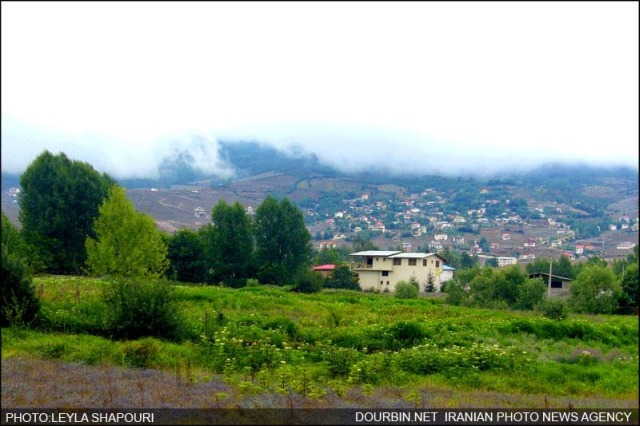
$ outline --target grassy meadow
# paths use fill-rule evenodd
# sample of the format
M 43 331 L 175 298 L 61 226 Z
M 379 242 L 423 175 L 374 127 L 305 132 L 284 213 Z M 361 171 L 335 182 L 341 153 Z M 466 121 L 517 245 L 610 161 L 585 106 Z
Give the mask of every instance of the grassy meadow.
M 42 276 L 33 279 L 46 318 L 38 329 L 2 328 L 2 407 L 24 407 L 249 407 L 253 407 L 490 408 L 638 408 L 638 317 L 573 315 L 561 321 L 547 319 L 536 313 L 448 306 L 440 298 L 398 299 L 390 296 L 327 289 L 315 294 L 297 294 L 270 285 L 237 289 L 203 286 L 175 286 L 176 305 L 183 317 L 181 343 L 148 338 L 131 341 L 114 341 L 104 335 L 101 288 L 108 283 L 94 277 Z

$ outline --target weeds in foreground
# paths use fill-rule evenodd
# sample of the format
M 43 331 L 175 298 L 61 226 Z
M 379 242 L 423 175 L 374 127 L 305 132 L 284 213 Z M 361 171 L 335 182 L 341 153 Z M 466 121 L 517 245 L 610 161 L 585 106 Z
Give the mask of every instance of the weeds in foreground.
M 183 311 L 187 326 L 179 343 L 150 338 L 116 341 L 90 334 L 98 326 L 101 307 L 93 287 L 103 283 L 91 279 L 79 286 L 77 281 L 46 279 L 43 290 L 43 308 L 50 313 L 47 329 L 39 331 L 14 328 L 2 329 L 2 365 L 19 361 L 57 363 L 74 366 L 78 370 L 98 365 L 101 399 L 97 406 L 122 406 L 125 393 L 138 406 L 184 406 L 178 399 L 214 387 L 205 399 L 196 399 L 201 406 L 358 407 L 472 407 L 491 401 L 487 406 L 566 407 L 569 402 L 579 407 L 584 401 L 603 407 L 637 405 L 638 389 L 638 326 L 633 317 L 578 317 L 557 321 L 527 313 L 446 306 L 436 299 L 401 299 L 343 291 L 329 291 L 316 294 L 292 294 L 277 288 L 253 287 L 235 290 L 213 287 L 176 287 L 177 306 Z M 15 405 L 35 398 L 26 387 L 11 385 L 23 392 L 8 402 Z M 136 372 L 131 382 L 117 371 Z M 181 391 L 172 392 L 166 381 Z M 81 288 L 79 301 L 74 295 Z M 71 329 L 75 334 L 60 332 Z

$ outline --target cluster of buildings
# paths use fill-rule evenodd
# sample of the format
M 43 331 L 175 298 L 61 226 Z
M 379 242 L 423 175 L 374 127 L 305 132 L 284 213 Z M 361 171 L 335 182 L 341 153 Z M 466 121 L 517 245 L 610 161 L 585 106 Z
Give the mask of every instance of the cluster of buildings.
M 462 211 L 454 209 L 462 204 L 454 200 L 455 196 L 430 188 L 419 193 L 398 195 L 381 199 L 384 194 L 364 194 L 349 200 L 344 200 L 345 208 L 331 213 L 322 221 L 317 221 L 311 229 L 318 248 L 331 247 L 351 241 L 360 233 L 377 242 L 380 247 L 402 247 L 406 251 L 438 252 L 448 248 L 478 256 L 493 256 L 499 265 L 534 261 L 539 250 L 550 249 L 574 259 L 583 256 L 603 254 L 603 250 L 596 244 L 576 244 L 576 232 L 565 222 L 570 209 L 559 203 L 539 204 L 515 208 L 504 195 L 495 193 L 486 188 L 480 190 L 478 196 L 484 200 L 481 205 Z M 617 225 L 611 225 L 612 229 L 633 232 L 638 230 L 638 220 L 623 215 Z

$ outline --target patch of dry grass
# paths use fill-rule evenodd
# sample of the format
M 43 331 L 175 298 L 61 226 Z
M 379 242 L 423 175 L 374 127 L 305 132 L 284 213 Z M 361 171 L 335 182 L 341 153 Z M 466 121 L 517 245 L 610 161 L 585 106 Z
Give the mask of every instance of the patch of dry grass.
M 183 372 L 145 369 L 132 369 L 109 366 L 94 366 L 50 360 L 6 358 L 2 360 L 2 394 L 1 403 L 4 408 L 227 408 L 468 408 L 638 408 L 638 400 L 618 400 L 593 398 L 511 394 L 483 391 L 463 391 L 450 387 L 433 386 L 429 385 L 411 389 L 395 387 L 383 387 L 372 389 L 365 387 L 352 388 L 339 395 L 330 390 L 319 398 L 304 397 L 295 393 L 247 393 L 224 382 L 221 376 L 214 376 L 197 383 L 187 377 Z

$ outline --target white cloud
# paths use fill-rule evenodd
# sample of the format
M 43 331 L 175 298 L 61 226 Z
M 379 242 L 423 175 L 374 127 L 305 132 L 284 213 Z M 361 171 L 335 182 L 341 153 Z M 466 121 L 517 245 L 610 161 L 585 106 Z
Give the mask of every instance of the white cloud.
M 216 137 L 237 138 L 249 135 L 282 147 L 294 143 L 318 153 L 326 162 L 355 167 L 376 167 L 383 159 L 401 168 L 473 170 L 479 158 L 498 168 L 504 161 L 520 166 L 552 159 L 638 165 L 638 4 L 634 2 L 534 3 L 180 3 L 2 3 L 2 168 L 20 170 L 43 149 L 61 150 L 72 156 L 77 152 L 115 175 L 153 174 L 158 156 L 180 145 L 189 146 L 194 135 L 205 135 L 211 142 L 210 163 L 225 169 L 215 158 Z

